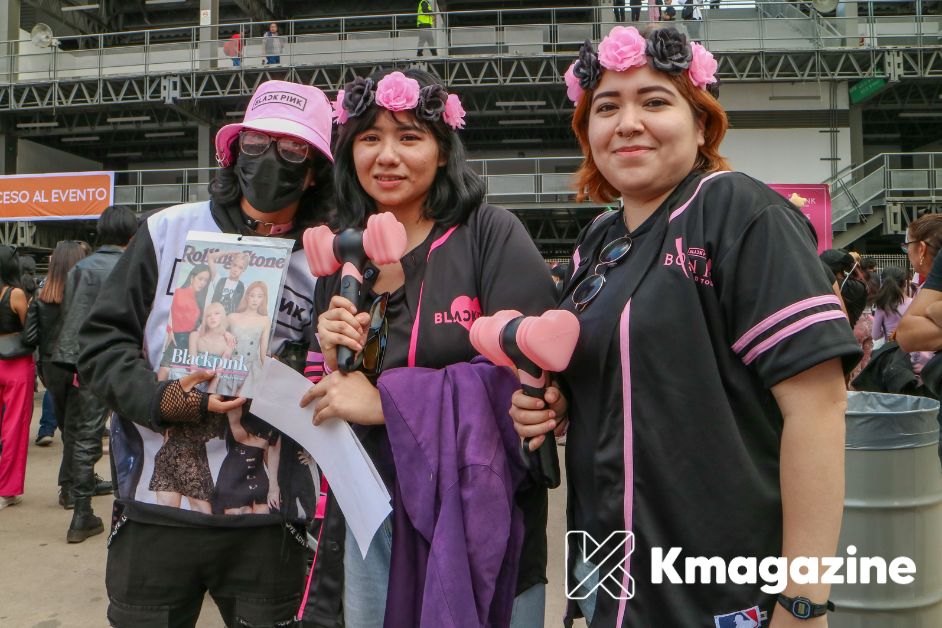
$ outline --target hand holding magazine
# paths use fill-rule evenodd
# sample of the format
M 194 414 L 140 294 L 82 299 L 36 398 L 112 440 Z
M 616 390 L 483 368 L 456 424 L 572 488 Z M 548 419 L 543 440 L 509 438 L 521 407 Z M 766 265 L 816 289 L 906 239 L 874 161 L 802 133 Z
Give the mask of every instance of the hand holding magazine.
M 217 374 L 213 380 L 199 385 L 205 392 L 229 396 L 248 396 L 241 391 L 247 377 L 260 371 L 266 359 L 280 292 L 284 283 L 293 242 L 285 239 L 192 231 L 188 235 L 183 256 L 176 264 L 173 281 L 174 293 L 166 328 L 167 334 L 158 379 L 178 379 L 196 371 L 207 370 Z

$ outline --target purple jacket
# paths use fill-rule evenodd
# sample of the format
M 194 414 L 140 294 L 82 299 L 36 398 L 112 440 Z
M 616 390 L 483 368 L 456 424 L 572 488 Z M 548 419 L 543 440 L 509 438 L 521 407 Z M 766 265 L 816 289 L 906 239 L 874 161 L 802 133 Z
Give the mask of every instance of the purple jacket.
M 442 369 L 396 368 L 383 373 L 378 384 L 397 473 L 394 500 L 393 546 L 385 628 L 507 627 L 510 623 L 523 531 L 523 514 L 514 504 L 514 495 L 527 474 L 508 412 L 511 396 L 520 384 L 509 369 L 495 366 L 479 358 L 471 363 L 459 363 Z

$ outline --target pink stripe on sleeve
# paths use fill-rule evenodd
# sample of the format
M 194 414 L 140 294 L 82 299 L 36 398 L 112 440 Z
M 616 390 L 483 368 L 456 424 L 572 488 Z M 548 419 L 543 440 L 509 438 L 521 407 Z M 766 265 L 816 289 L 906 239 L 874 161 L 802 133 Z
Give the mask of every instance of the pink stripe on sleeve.
M 633 434 L 630 357 L 629 346 L 629 329 L 631 300 L 630 297 L 621 316 L 619 328 L 620 340 L 620 351 L 622 375 L 624 427 L 623 448 L 624 474 L 624 515 L 625 531 L 633 532 Z M 622 589 L 627 591 L 630 575 L 630 552 L 634 543 L 627 543 L 624 573 L 622 581 Z M 627 599 L 619 599 L 618 612 L 616 626 L 622 626 L 626 610 Z
M 840 308 L 841 304 L 835 294 L 831 294 L 810 298 L 794 303 L 774 313 L 763 320 L 748 331 L 731 347 L 736 353 L 740 352 L 757 337 L 785 319 L 808 309 L 825 305 L 834 305 Z
M 708 181 L 718 176 L 730 173 L 727 171 L 717 171 L 701 179 L 693 195 L 681 206 L 670 214 L 669 218 L 669 222 L 673 221 L 673 220 L 684 212 L 697 195 L 704 184 Z
M 749 365 L 760 355 L 787 338 L 817 323 L 838 319 L 846 319 L 843 311 L 839 310 L 821 312 L 805 317 L 789 325 L 759 344 L 750 351 L 743 359 L 744 364 Z

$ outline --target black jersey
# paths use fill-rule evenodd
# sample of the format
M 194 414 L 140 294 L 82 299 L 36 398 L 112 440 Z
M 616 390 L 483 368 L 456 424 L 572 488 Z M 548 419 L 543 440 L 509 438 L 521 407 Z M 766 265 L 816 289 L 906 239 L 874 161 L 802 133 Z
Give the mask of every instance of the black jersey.
M 592 627 L 717 626 L 717 618 L 740 611 L 771 613 L 775 597 L 760 592 L 759 585 L 651 583 L 652 548 L 683 548 L 677 566 L 683 578 L 683 557 L 780 557 L 783 531 L 778 459 L 784 419 L 769 388 L 830 358 L 841 357 L 848 371 L 859 359 L 860 350 L 818 259 L 813 228 L 801 213 L 768 187 L 740 173 L 689 176 L 633 236 L 636 240 L 626 258 L 609 271 L 607 286 L 580 316 L 582 329 L 575 355 L 562 381 L 571 400 L 567 452 L 570 530 L 587 532 L 599 544 L 610 534 L 628 530 L 634 534 L 633 553 L 623 561 L 635 588 L 631 600 L 617 600 L 600 588 Z M 571 297 L 574 286 L 596 269 L 600 248 L 625 233 L 620 210 L 601 215 L 582 235 L 573 258 L 574 273 L 566 284 L 562 307 L 574 310 Z

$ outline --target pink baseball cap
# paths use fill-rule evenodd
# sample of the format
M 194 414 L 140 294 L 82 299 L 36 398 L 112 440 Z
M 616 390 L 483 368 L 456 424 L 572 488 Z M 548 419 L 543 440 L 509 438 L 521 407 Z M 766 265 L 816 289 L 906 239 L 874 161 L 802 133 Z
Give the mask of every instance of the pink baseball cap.
M 325 94 L 316 87 L 286 81 L 273 80 L 261 83 L 248 104 L 243 122 L 223 126 L 215 136 L 216 157 L 220 167 L 228 167 L 234 160 L 229 147 L 242 129 L 251 129 L 277 136 L 290 136 L 308 143 L 333 162 L 330 146 L 332 121 L 332 108 Z

